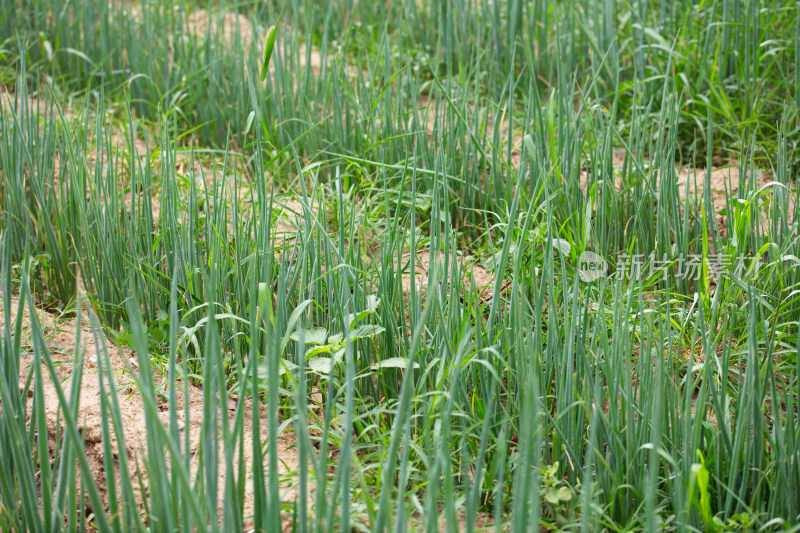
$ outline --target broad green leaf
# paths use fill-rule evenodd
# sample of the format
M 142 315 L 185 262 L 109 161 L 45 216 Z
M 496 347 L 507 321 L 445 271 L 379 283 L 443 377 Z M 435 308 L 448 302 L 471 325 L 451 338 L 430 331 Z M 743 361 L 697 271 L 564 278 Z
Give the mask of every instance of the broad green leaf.
M 311 349 L 306 352 L 306 358 L 312 357 L 322 353 L 329 353 L 333 350 L 335 346 L 331 344 L 319 346 Z
M 298 365 L 290 361 L 281 358 L 279 371 L 279 375 L 282 375 L 286 373 L 294 370 L 298 368 Z
M 572 245 L 569 241 L 562 239 L 553 239 L 553 246 L 563 254 L 568 256 L 571 252 Z
M 533 140 L 530 134 L 526 134 L 523 138 L 523 143 L 527 153 L 528 157 L 532 159 L 534 152 L 535 154 L 535 149 L 534 145 Z
M 333 358 L 327 357 L 314 357 L 308 361 L 308 366 L 310 370 L 319 373 L 326 375 L 330 373 L 333 368 L 334 362 Z
M 278 375 L 281 376 L 298 368 L 298 366 L 292 362 L 284 359 L 280 359 L 279 366 Z M 265 360 L 259 363 L 257 370 L 257 374 L 260 379 L 267 380 L 269 370 Z
M 387 368 L 400 368 L 404 369 L 408 367 L 408 362 L 406 358 L 402 357 L 392 357 L 383 360 L 371 366 L 371 370 L 377 370 Z M 414 363 L 414 368 L 419 368 L 419 364 Z
M 370 294 L 367 298 L 367 309 L 365 312 L 373 313 L 377 311 L 381 301 L 377 296 Z
M 369 295 L 367 298 L 367 308 L 355 314 L 348 314 L 345 319 L 348 329 L 352 329 L 354 321 L 357 319 L 359 322 L 365 319 L 370 315 L 376 312 L 380 304 L 380 299 L 373 295 Z
M 292 334 L 293 334 L 298 320 L 307 307 L 313 302 L 307 299 L 299 304 L 290 316 L 287 322 L 287 332 L 282 340 L 279 353 L 283 353 L 287 346 Z
M 245 129 L 243 133 L 246 136 L 249 132 L 255 117 L 255 111 L 251 111 L 249 115 L 247 120 Z
M 305 330 L 304 331 L 304 340 L 305 344 L 312 344 L 317 345 L 324 344 L 327 338 L 328 334 L 327 330 L 324 328 L 310 328 Z M 289 337 L 294 341 L 299 341 L 299 335 L 296 331 Z
M 561 487 L 557 492 L 557 496 L 560 501 L 565 501 L 563 502 L 569 501 L 572 499 L 573 495 L 571 490 L 567 487 Z
M 382 326 L 374 325 L 361 325 L 352 331 L 350 335 L 350 340 L 355 341 L 360 339 L 369 338 L 373 337 L 381 333 L 386 330 Z

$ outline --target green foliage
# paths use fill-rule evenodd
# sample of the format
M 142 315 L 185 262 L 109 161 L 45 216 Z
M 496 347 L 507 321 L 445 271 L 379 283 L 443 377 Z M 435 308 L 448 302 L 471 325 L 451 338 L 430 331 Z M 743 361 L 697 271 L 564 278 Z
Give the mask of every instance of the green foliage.
M 272 2 L 200 3 L 0 0 L 0 214 L 2 323 L 0 341 L 0 529 L 11 531 L 99 530 L 103 531 L 283 529 L 307 531 L 480 529 L 616 531 L 797 529 L 800 492 L 798 400 L 800 319 L 800 197 L 797 193 L 800 12 L 793 2 L 757 0 L 650 2 L 599 1 L 292 2 L 279 14 Z M 61 382 L 46 328 L 21 312 L 55 308 L 75 316 L 77 342 L 87 319 L 98 345 L 98 371 Z M 105 336 L 136 355 L 135 389 L 144 409 L 146 450 L 131 458 L 122 435 L 120 376 L 114 374 Z M 90 469 L 81 426 L 80 387 L 89 378 L 99 385 L 104 469 Z M 294 439 L 295 470 L 282 474 L 279 434 Z M 608 263 L 608 275 L 586 276 L 580 265 L 585 252 Z M 178 414 L 201 421 L 199 445 L 178 431 Z M 58 396 L 56 435 L 42 395 L 46 387 Z M 244 466 L 219 454 L 247 446 L 254 461 Z M 699 258 L 697 277 L 678 274 L 687 257 Z M 190 383 L 203 386 L 201 403 L 178 393 Z M 729 173 L 722 187 L 712 169 L 722 164 Z M 711 267 L 717 258 L 731 267 L 723 273 Z M 639 257 L 640 277 L 627 260 Z M 254 516 L 243 516 L 250 495 Z M 72 369 L 86 355 L 76 349 Z
M 267 76 L 269 63 L 274 49 L 275 41 L 277 34 L 277 26 L 280 22 L 280 16 L 276 24 L 270 27 L 267 33 L 266 41 L 261 69 L 261 82 L 265 81 Z

